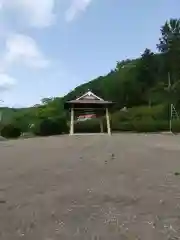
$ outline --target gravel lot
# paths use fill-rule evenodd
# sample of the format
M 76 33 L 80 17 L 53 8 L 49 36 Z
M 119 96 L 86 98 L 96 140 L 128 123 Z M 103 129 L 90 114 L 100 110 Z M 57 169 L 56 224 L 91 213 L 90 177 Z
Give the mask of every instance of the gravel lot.
M 0 142 L 0 240 L 14 240 L 18 239 L 35 240 L 78 239 L 87 240 L 96 239 L 141 240 L 171 240 L 180 239 L 180 177 L 178 173 L 180 169 L 180 136 L 165 135 L 125 134 L 116 134 L 111 137 L 107 136 L 65 136 Z

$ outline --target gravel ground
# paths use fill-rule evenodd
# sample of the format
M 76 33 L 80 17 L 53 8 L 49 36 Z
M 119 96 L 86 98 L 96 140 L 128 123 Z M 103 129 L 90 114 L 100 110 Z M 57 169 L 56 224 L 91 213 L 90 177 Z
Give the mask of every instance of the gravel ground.
M 125 134 L 116 134 L 111 137 L 107 136 L 65 136 L 0 142 L 0 240 L 15 240 L 19 239 L 34 240 L 78 239 L 87 240 L 96 239 L 111 240 L 115 239 L 126 240 L 171 240 L 180 239 L 180 178 L 179 174 L 180 170 L 180 136 L 165 135 Z

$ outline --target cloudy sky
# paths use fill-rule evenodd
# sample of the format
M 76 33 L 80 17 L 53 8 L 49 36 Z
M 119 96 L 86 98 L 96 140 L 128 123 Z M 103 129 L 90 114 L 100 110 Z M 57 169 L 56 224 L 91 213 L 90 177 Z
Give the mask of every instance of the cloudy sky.
M 111 69 L 115 67 L 116 61 L 139 56 L 143 51 L 147 47 L 155 51 L 157 42 L 160 35 L 160 26 L 168 19 L 172 17 L 179 17 L 180 0 L 69 0 L 0 0 L 0 99 L 4 100 L 4 105 L 20 107 L 33 105 L 40 102 L 42 98 L 47 97 L 62 96 L 75 87 L 100 75 L 104 75 Z

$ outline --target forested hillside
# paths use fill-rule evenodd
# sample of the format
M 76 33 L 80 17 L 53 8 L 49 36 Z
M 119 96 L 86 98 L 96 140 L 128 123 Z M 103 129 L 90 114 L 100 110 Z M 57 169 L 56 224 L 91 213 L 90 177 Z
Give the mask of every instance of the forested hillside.
M 108 100 L 112 100 L 116 102 L 115 108 L 118 110 L 124 107 L 130 108 L 140 106 L 152 107 L 157 105 L 161 105 L 165 106 L 170 103 L 173 103 L 177 109 L 180 109 L 180 19 L 170 19 L 160 28 L 161 38 L 157 42 L 157 54 L 153 53 L 149 48 L 145 49 L 142 55 L 137 59 L 128 59 L 117 62 L 115 67 L 107 75 L 101 76 L 85 84 L 79 86 L 62 98 L 56 97 L 52 99 L 43 99 L 42 104 L 31 108 L 17 110 L 11 109 L 4 109 L 3 117 L 4 121 L 14 121 L 26 128 L 27 124 L 33 123 L 38 119 L 53 117 L 60 117 L 65 116 L 63 105 L 64 101 L 71 99 L 82 94 L 89 89 L 98 95 Z

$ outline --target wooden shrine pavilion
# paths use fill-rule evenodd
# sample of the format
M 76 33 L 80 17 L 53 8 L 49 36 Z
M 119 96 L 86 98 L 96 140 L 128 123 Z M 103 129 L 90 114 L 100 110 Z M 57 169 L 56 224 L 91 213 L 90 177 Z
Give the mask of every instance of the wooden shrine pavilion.
M 84 119 L 90 119 L 92 115 L 92 117 L 99 117 L 105 114 L 106 116 L 107 128 L 107 132 L 110 136 L 111 134 L 111 129 L 109 111 L 112 107 L 114 103 L 111 101 L 106 101 L 93 93 L 90 90 L 84 94 L 76 99 L 74 100 L 69 101 L 65 102 L 64 107 L 65 109 L 69 109 L 71 113 L 70 130 L 70 135 L 73 135 L 74 133 L 74 125 L 75 121 L 77 121 Z M 83 112 L 83 116 L 82 114 L 75 120 L 75 113 L 77 113 L 78 112 Z M 102 133 L 103 131 L 103 124 L 101 119 L 100 121 L 100 127 Z M 93 113 L 95 112 L 93 111 L 97 112 L 97 115 Z M 87 118 L 85 117 L 88 116 Z

